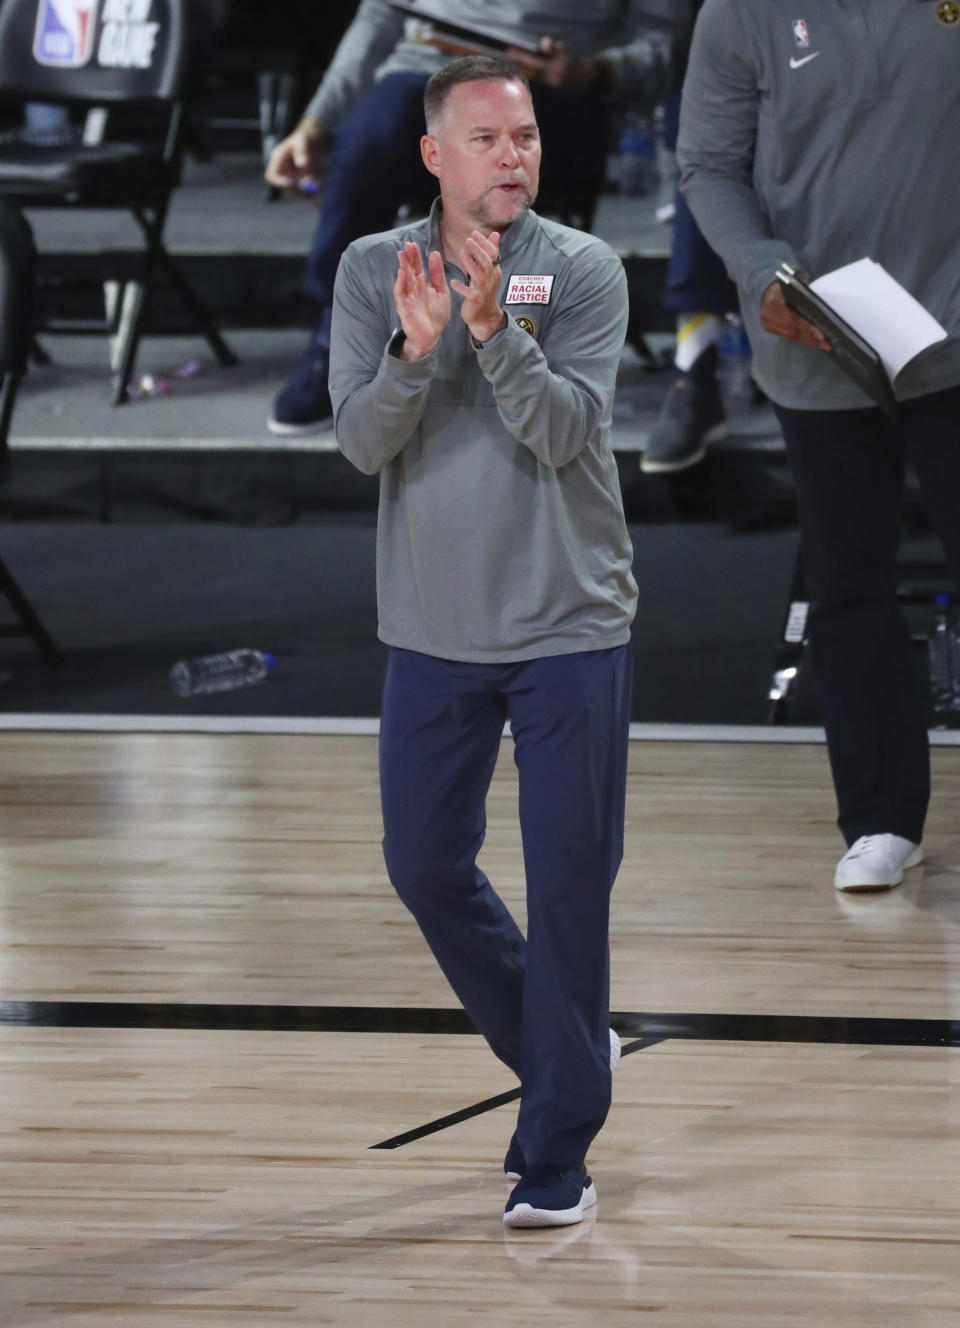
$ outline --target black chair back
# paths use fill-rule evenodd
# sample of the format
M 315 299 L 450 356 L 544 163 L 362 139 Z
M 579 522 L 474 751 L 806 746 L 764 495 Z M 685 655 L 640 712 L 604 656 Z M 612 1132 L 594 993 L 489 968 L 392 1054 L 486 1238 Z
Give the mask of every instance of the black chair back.
M 0 7 L 0 94 L 8 97 L 57 102 L 76 102 L 106 105 L 117 102 L 175 100 L 180 96 L 190 69 L 190 57 L 204 9 L 203 0 L 2 0 Z
M 4 199 L 0 199 L 0 379 L 9 374 L 20 376 L 26 371 L 32 329 L 36 252 L 29 227 L 19 211 Z M 0 449 L 5 443 L 5 435 L 0 440 Z
M 223 366 L 237 362 L 162 238 L 171 193 L 178 181 L 186 103 L 215 32 L 222 0 L 0 0 L 0 97 L 89 108 L 83 131 L 43 137 L 13 132 L 0 136 L 0 194 L 20 207 L 126 208 L 138 222 L 146 242 L 134 275 L 110 273 L 110 254 L 98 256 L 94 283 L 121 279 L 124 297 L 109 304 L 106 319 L 57 321 L 61 330 L 108 332 L 117 336 L 113 403 L 125 401 L 152 282 L 163 272 L 178 291 Z

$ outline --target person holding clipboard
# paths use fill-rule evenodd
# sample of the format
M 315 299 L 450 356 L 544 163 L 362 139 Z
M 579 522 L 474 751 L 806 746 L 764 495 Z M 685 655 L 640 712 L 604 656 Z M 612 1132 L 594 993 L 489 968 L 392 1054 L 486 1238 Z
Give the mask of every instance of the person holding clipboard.
M 413 198 L 427 208 L 433 193 L 415 148 L 423 131 L 422 96 L 428 77 L 461 54 L 497 50 L 512 59 L 532 84 L 534 104 L 547 153 L 543 184 L 545 192 L 563 197 L 593 195 L 601 189 L 605 173 L 607 102 L 623 98 L 651 110 L 671 90 L 688 26 L 689 0 L 537 0 L 413 0 L 399 5 L 388 0 L 363 0 L 298 126 L 273 151 L 266 172 L 267 181 L 278 188 L 317 194 L 322 180 L 321 214 L 306 267 L 304 290 L 316 310 L 317 325 L 286 386 L 276 398 L 267 427 L 283 437 L 310 434 L 330 427 L 329 334 L 334 276 L 340 256 L 352 239 L 393 226 L 399 205 Z
M 678 146 L 681 186 L 708 241 L 723 259 L 739 287 L 742 311 L 754 352 L 754 377 L 776 406 L 797 487 L 803 564 L 811 602 L 808 633 L 813 668 L 819 685 L 842 832 L 849 848 L 836 867 L 835 887 L 845 891 L 890 888 L 923 858 L 921 843 L 930 789 L 925 697 L 912 660 L 910 635 L 896 597 L 896 561 L 906 461 L 912 461 L 954 577 L 960 578 L 960 140 L 945 129 L 960 117 L 960 4 L 955 0 L 870 0 L 866 3 L 808 0 L 789 10 L 768 0 L 706 0 L 696 25 L 683 92 Z M 878 405 L 824 332 L 789 304 L 791 273 L 808 280 L 866 258 L 883 266 L 944 328 L 947 336 L 904 368 L 894 381 L 895 411 Z

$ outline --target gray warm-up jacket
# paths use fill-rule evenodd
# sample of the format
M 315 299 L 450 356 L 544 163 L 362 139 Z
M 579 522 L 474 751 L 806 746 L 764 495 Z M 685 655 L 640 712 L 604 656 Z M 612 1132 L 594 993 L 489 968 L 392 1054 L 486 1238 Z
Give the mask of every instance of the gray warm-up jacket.
M 755 378 L 774 401 L 791 408 L 840 409 L 871 404 L 865 394 L 822 352 L 764 332 L 759 323 L 760 300 L 782 259 L 813 277 L 866 256 L 878 261 L 944 325 L 950 337 L 905 368 L 894 387 L 904 399 L 960 384 L 960 8 L 955 0 L 807 0 L 789 8 L 777 0 L 706 0 L 697 22 L 683 94 L 678 152 L 682 187 L 705 237 L 725 262 L 740 291 L 743 316 L 753 345 Z
M 497 663 L 614 647 L 627 642 L 637 594 L 617 472 L 609 441 L 612 399 L 627 317 L 626 279 L 618 256 L 603 241 L 528 213 L 508 228 L 499 246 L 503 279 L 499 299 L 508 316 L 507 326 L 477 348 L 460 314 L 461 298 L 452 293 L 452 316 L 434 352 L 414 362 L 400 360 L 393 293 L 399 248 L 411 239 L 425 255 L 439 246 L 437 203 L 428 219 L 352 243 L 341 260 L 334 292 L 330 379 L 337 440 L 344 454 L 364 473 L 380 473 L 377 573 L 379 636 L 387 644 L 453 660 Z M 447 263 L 447 276 L 465 280 L 457 267 Z
M 672 32 L 683 28 L 690 15 L 689 0 L 444 0 L 434 5 L 450 21 L 511 30 L 534 40 L 549 35 L 561 40 L 578 56 L 605 56 L 614 68 L 614 93 L 653 106 L 670 90 Z M 453 58 L 418 39 L 418 20 L 408 20 L 384 0 L 363 0 L 305 114 L 316 116 L 331 128 L 336 125 L 371 84 L 391 73 L 414 72 L 430 75 Z

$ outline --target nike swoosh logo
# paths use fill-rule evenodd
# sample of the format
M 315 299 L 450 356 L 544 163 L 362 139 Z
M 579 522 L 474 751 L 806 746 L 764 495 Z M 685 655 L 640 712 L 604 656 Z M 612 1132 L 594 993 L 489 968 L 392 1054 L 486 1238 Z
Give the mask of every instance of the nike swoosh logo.
M 794 57 L 790 59 L 790 69 L 797 69 L 808 63 L 817 57 L 820 53 L 819 51 L 811 54 L 805 57 L 798 59 Z

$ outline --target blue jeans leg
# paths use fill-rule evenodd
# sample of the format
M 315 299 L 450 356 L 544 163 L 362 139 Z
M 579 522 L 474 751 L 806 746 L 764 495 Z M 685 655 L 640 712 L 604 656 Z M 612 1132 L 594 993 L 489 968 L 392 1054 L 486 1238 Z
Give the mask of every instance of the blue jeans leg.
M 677 189 L 675 197 L 675 211 L 672 247 L 669 261 L 663 302 L 666 309 L 678 313 L 710 312 L 722 315 L 739 307 L 736 289 L 721 260 L 705 240 L 682 194 Z
M 494 666 L 461 664 L 391 647 L 386 670 L 381 718 L 380 755 L 385 860 L 390 880 L 415 919 L 454 992 L 500 1059 L 522 1078 L 521 1021 L 525 941 L 514 920 L 475 862 L 485 835 L 485 799 L 498 754 L 505 713 Z
M 581 1165 L 608 1112 L 611 1096 L 609 1053 L 609 899 L 622 855 L 631 679 L 630 647 L 557 656 L 519 666 L 507 690 L 520 788 L 520 815 L 527 883 L 528 926 L 523 1007 L 523 1077 L 517 1135 L 527 1163 L 549 1162 L 565 1166 Z
M 391 228 L 400 205 L 412 195 L 430 197 L 437 192 L 420 158 L 419 141 L 424 129 L 422 98 L 427 76 L 414 73 L 391 74 L 373 86 L 360 100 L 334 132 L 325 165 L 322 210 L 306 266 L 304 292 L 323 307 L 331 302 L 335 275 L 342 252 L 355 238 Z

